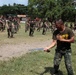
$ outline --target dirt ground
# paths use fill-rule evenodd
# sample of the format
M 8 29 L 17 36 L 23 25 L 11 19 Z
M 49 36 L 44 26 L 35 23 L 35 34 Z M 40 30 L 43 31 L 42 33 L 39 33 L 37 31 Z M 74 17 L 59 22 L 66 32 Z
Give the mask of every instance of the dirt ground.
M 28 53 L 30 49 L 31 50 L 37 48 L 44 48 L 50 44 L 50 43 L 49 39 L 48 41 L 40 42 L 30 43 L 32 44 L 26 43 L 28 44 L 23 43 L 14 45 L 10 44 L 5 44 L 0 46 L 0 60 L 9 60 L 10 58 L 22 56 L 24 54 Z

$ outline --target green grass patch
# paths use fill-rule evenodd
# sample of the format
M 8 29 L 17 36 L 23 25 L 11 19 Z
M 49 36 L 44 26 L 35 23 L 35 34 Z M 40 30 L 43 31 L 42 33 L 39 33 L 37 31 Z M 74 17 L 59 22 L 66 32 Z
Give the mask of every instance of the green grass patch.
M 3 75 L 36 75 L 45 74 L 45 71 L 46 73 L 46 75 L 50 75 L 50 69 L 52 65 L 53 61 L 53 55 L 51 53 L 47 53 L 40 51 L 36 52 L 32 52 L 22 56 L 23 57 L 15 58 L 14 58 L 9 61 L 1 61 L 0 64 L 0 74 Z M 47 70 L 47 73 L 46 71 Z

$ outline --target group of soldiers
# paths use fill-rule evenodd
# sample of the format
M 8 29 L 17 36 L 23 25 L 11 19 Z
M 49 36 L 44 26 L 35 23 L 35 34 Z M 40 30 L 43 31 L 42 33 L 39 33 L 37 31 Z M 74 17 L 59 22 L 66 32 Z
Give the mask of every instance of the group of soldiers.
M 41 20 L 36 21 L 38 20 L 32 20 L 26 21 L 25 28 L 25 32 L 29 31 L 29 36 L 33 36 L 35 30 L 39 31 L 38 32 L 42 31 L 42 35 L 45 35 L 47 31 L 48 31 L 52 30 L 52 32 L 55 27 L 53 26 L 55 26 L 53 22 L 51 26 L 51 23 L 47 20 L 43 20 L 39 19 Z
M 0 16 L 0 30 L 2 33 L 5 29 L 6 27 L 7 29 L 7 33 L 8 37 L 7 35 L 8 38 L 13 38 L 14 37 L 14 33 L 17 33 L 19 29 L 20 23 L 19 25 L 20 21 L 18 18 L 19 17 L 15 17 L 9 16 L 7 18 L 3 16 Z
M 51 22 L 47 20 L 40 20 L 42 19 L 36 20 L 37 19 L 33 20 L 27 20 L 25 24 L 25 32 L 29 31 L 29 36 L 33 36 L 34 34 L 34 32 L 35 30 L 39 32 L 42 31 L 42 35 L 45 35 L 47 31 L 51 31 L 52 33 L 56 30 L 55 23 L 56 22 Z M 65 26 L 70 28 L 75 31 L 76 29 L 76 23 L 65 23 Z
M 70 23 L 70 26 L 67 22 L 65 25 L 65 26 L 70 28 L 75 31 L 76 29 L 76 23 Z
M 49 20 L 36 19 L 32 20 L 34 19 L 27 19 L 25 22 L 25 32 L 29 31 L 29 36 L 34 36 L 34 31 L 36 31 L 40 32 L 41 30 L 42 34 L 42 35 L 46 35 L 47 30 L 48 31 L 51 31 L 52 33 L 56 30 L 55 23 L 53 22 L 47 21 Z M 6 27 L 7 29 L 7 37 L 9 38 L 13 38 L 15 33 L 17 33 L 20 27 L 20 18 L 16 17 L 17 16 L 11 17 L 13 16 L 8 16 L 7 18 L 3 16 L 0 16 L 0 30 L 2 33 L 5 29 Z M 76 29 L 76 23 L 70 23 L 70 25 L 67 23 L 69 22 L 65 23 L 66 28 L 67 27 L 71 27 L 70 28 L 75 31 Z

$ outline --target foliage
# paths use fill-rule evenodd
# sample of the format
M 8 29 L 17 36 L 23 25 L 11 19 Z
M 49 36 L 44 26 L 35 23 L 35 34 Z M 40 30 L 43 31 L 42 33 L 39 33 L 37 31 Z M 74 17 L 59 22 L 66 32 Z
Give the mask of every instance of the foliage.
M 64 20 L 68 20 L 71 21 L 69 20 L 74 21 L 75 17 L 73 16 L 75 16 L 75 12 L 76 12 L 73 5 L 72 4 L 73 0 L 29 0 L 29 2 L 28 6 L 32 5 L 31 6 L 31 8 L 34 7 L 33 10 L 34 10 L 34 8 L 37 10 L 37 16 L 43 18 L 50 18 L 54 20 L 54 19 L 61 18 Z M 32 11 L 31 15 L 33 13 Z M 28 9 L 28 11 L 29 11 L 29 10 Z M 70 15 L 70 16 L 69 17 L 69 15 Z
M 15 4 L 14 2 L 13 6 L 11 5 L 3 5 L 0 9 L 0 14 L 4 15 L 11 14 L 17 15 L 18 14 L 25 14 L 27 9 L 27 6 L 22 5 L 18 4 Z
M 28 15 L 33 18 L 39 17 L 40 18 L 49 18 L 53 20 L 57 19 L 58 18 L 62 18 L 65 22 L 66 20 L 71 21 L 75 21 L 76 13 L 75 6 L 73 5 L 75 5 L 73 1 L 74 0 L 28 0 L 28 5 L 26 6 L 19 4 L 14 3 L 11 7 L 10 3 L 9 5 L 4 5 L 1 7 L 0 8 L 0 14 L 6 15 L 9 14 L 16 14 L 14 15 L 19 14 L 24 14 Z

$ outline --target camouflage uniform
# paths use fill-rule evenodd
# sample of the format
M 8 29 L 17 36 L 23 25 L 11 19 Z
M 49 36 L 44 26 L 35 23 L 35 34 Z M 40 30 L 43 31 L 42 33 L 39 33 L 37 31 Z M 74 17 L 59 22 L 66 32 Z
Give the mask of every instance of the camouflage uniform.
M 45 23 L 47 22 L 43 22 L 43 27 L 42 25 L 43 29 L 42 34 L 45 35 L 46 33 L 46 24 Z
M 25 24 L 25 32 L 27 32 L 28 31 L 30 26 L 29 25 L 29 21 L 26 21 Z
M 7 23 L 7 27 L 8 25 L 7 30 L 8 34 L 8 38 L 11 38 L 9 37 L 13 38 L 14 28 L 12 24 L 13 23 L 12 20 L 8 20 Z
M 3 32 L 5 30 L 6 24 L 6 19 L 3 19 Z
M 0 31 L 3 31 L 3 22 L 1 18 L 0 21 Z
M 76 22 L 74 25 L 74 32 L 76 29 Z
M 34 21 L 31 21 L 30 23 L 30 27 L 29 36 L 33 36 L 34 32 Z
M 13 20 L 14 26 L 14 33 L 17 33 L 18 29 L 18 23 L 16 19 Z
M 59 68 L 60 63 L 63 56 L 64 56 L 65 63 L 68 74 L 69 75 L 74 75 L 73 72 L 71 61 L 71 43 L 65 42 L 64 42 L 57 40 L 57 45 L 55 53 L 54 62 L 54 73 L 57 73 Z M 62 32 L 61 32 L 58 30 L 56 30 L 53 34 L 53 39 L 56 40 L 58 38 L 56 37 L 58 34 L 62 36 L 62 38 L 67 39 L 69 39 L 74 36 L 74 34 L 70 28 L 64 28 L 66 29 Z

